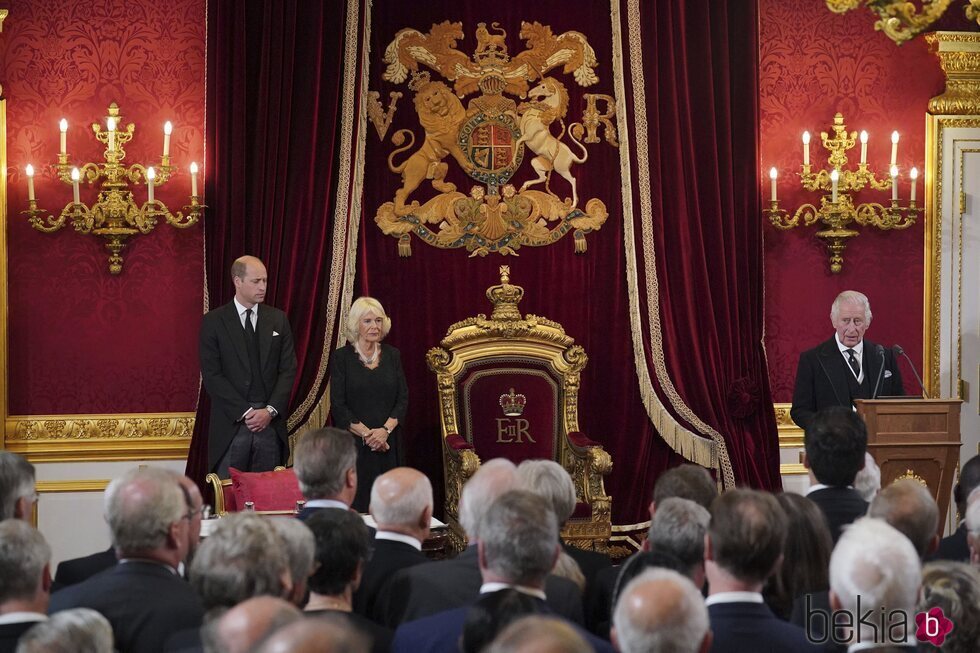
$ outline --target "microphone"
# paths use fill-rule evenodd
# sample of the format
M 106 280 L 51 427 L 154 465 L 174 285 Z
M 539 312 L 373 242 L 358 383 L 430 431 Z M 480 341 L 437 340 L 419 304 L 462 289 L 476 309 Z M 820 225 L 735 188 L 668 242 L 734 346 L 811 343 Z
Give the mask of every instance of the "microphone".
M 883 376 L 884 368 L 884 360 L 885 354 L 883 345 L 877 344 L 875 350 L 876 354 L 880 356 L 881 360 L 880 362 L 879 371 L 871 398 L 872 400 L 877 398 Z
M 901 346 L 895 343 L 892 348 L 893 352 L 897 355 L 904 356 L 908 362 L 920 386 L 922 397 L 929 398 L 924 386 L 923 382 L 912 361 Z

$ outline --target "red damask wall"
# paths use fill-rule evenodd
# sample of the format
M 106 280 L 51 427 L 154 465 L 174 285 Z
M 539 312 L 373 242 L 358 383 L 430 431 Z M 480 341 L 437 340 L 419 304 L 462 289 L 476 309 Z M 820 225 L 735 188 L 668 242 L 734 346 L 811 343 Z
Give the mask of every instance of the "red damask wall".
M 923 172 L 925 157 L 925 115 L 928 99 L 942 92 L 944 81 L 938 62 L 919 38 L 900 47 L 874 29 L 871 13 L 861 10 L 845 15 L 831 14 L 823 0 L 760 0 L 760 157 L 765 198 L 769 197 L 768 167 L 776 166 L 780 173 L 779 194 L 784 209 L 815 201 L 815 197 L 798 189 L 804 129 L 812 132 L 811 163 L 826 167 L 826 152 L 819 144 L 819 131 L 829 131 L 835 112 L 843 113 L 848 130 L 869 131 L 868 160 L 871 168 L 886 175 L 892 129 L 901 132 L 897 163 L 900 168 L 900 198 L 907 203 L 909 191 L 908 172 L 913 165 Z M 888 232 L 866 229 L 847 246 L 843 271 L 837 275 L 830 274 L 825 246 L 814 237 L 815 226 L 785 232 L 766 228 L 766 343 L 774 402 L 791 402 L 798 354 L 833 335 L 828 309 L 837 292 L 856 288 L 869 296 L 874 316 L 867 338 L 887 345 L 901 343 L 921 372 L 923 337 L 923 227 L 921 221 L 905 231 Z M 890 196 L 866 192 L 862 201 L 884 201 Z M 915 387 L 913 375 L 903 366 L 908 391 Z M 859 159 L 859 143 L 849 158 L 853 164 Z M 919 176 L 918 199 L 924 196 L 923 178 Z
M 34 183 L 41 206 L 56 214 L 71 198 L 71 188 L 55 178 L 53 169 L 59 145 L 58 120 L 63 117 L 69 120 L 68 150 L 74 164 L 102 158 L 89 125 L 102 120 L 111 101 L 119 104 L 125 123 L 136 123 L 136 135 L 127 147 L 126 163 L 158 164 L 162 148 L 162 124 L 169 119 L 175 124 L 170 151 L 180 171 L 155 194 L 174 211 L 183 207 L 190 193 L 188 163 L 204 159 L 205 44 L 205 0 L 126 0 L 12 0 L 0 39 L 0 80 L 7 100 L 8 140 L 9 413 L 14 414 L 52 414 L 193 411 L 196 405 L 199 370 L 195 348 L 203 301 L 203 239 L 200 225 L 182 231 L 160 224 L 152 234 L 139 236 L 124 250 L 125 268 L 119 277 L 108 274 L 106 251 L 97 237 L 77 235 L 69 226 L 54 234 L 39 234 L 20 213 L 28 205 L 24 166 L 30 161 L 39 171 Z M 97 191 L 82 185 L 82 201 L 91 203 Z

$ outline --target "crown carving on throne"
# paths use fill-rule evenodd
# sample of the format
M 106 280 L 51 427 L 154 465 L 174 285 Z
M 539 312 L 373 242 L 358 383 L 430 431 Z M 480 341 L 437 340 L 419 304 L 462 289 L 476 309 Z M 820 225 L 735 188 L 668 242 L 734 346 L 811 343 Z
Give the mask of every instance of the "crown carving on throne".
M 518 416 L 523 414 L 527 400 L 525 394 L 516 394 L 514 388 L 510 388 L 509 393 L 500 395 L 499 403 L 505 415 L 509 417 Z

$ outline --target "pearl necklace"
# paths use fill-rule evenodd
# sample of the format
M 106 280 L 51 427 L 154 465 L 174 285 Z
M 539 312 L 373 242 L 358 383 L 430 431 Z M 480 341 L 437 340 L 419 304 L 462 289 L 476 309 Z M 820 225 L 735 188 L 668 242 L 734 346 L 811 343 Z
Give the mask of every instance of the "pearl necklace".
M 359 358 L 364 365 L 369 366 L 373 365 L 378 358 L 380 351 L 380 344 L 376 345 L 374 353 L 370 358 L 366 357 L 361 351 L 359 346 L 356 343 L 354 346 Z

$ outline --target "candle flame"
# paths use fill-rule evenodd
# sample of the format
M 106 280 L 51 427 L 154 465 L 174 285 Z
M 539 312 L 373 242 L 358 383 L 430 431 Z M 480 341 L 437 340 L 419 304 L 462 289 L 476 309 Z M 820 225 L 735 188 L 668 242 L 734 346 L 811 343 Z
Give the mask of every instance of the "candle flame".
M 868 141 L 868 132 L 863 130 L 862 130 L 860 134 L 860 142 L 865 145 Z
M 25 171 L 27 176 L 29 177 L 33 177 L 34 175 L 34 168 L 31 164 L 27 164 Z
M 78 168 L 73 168 L 71 172 L 71 177 L 73 181 L 79 181 L 80 177 L 80 172 Z

